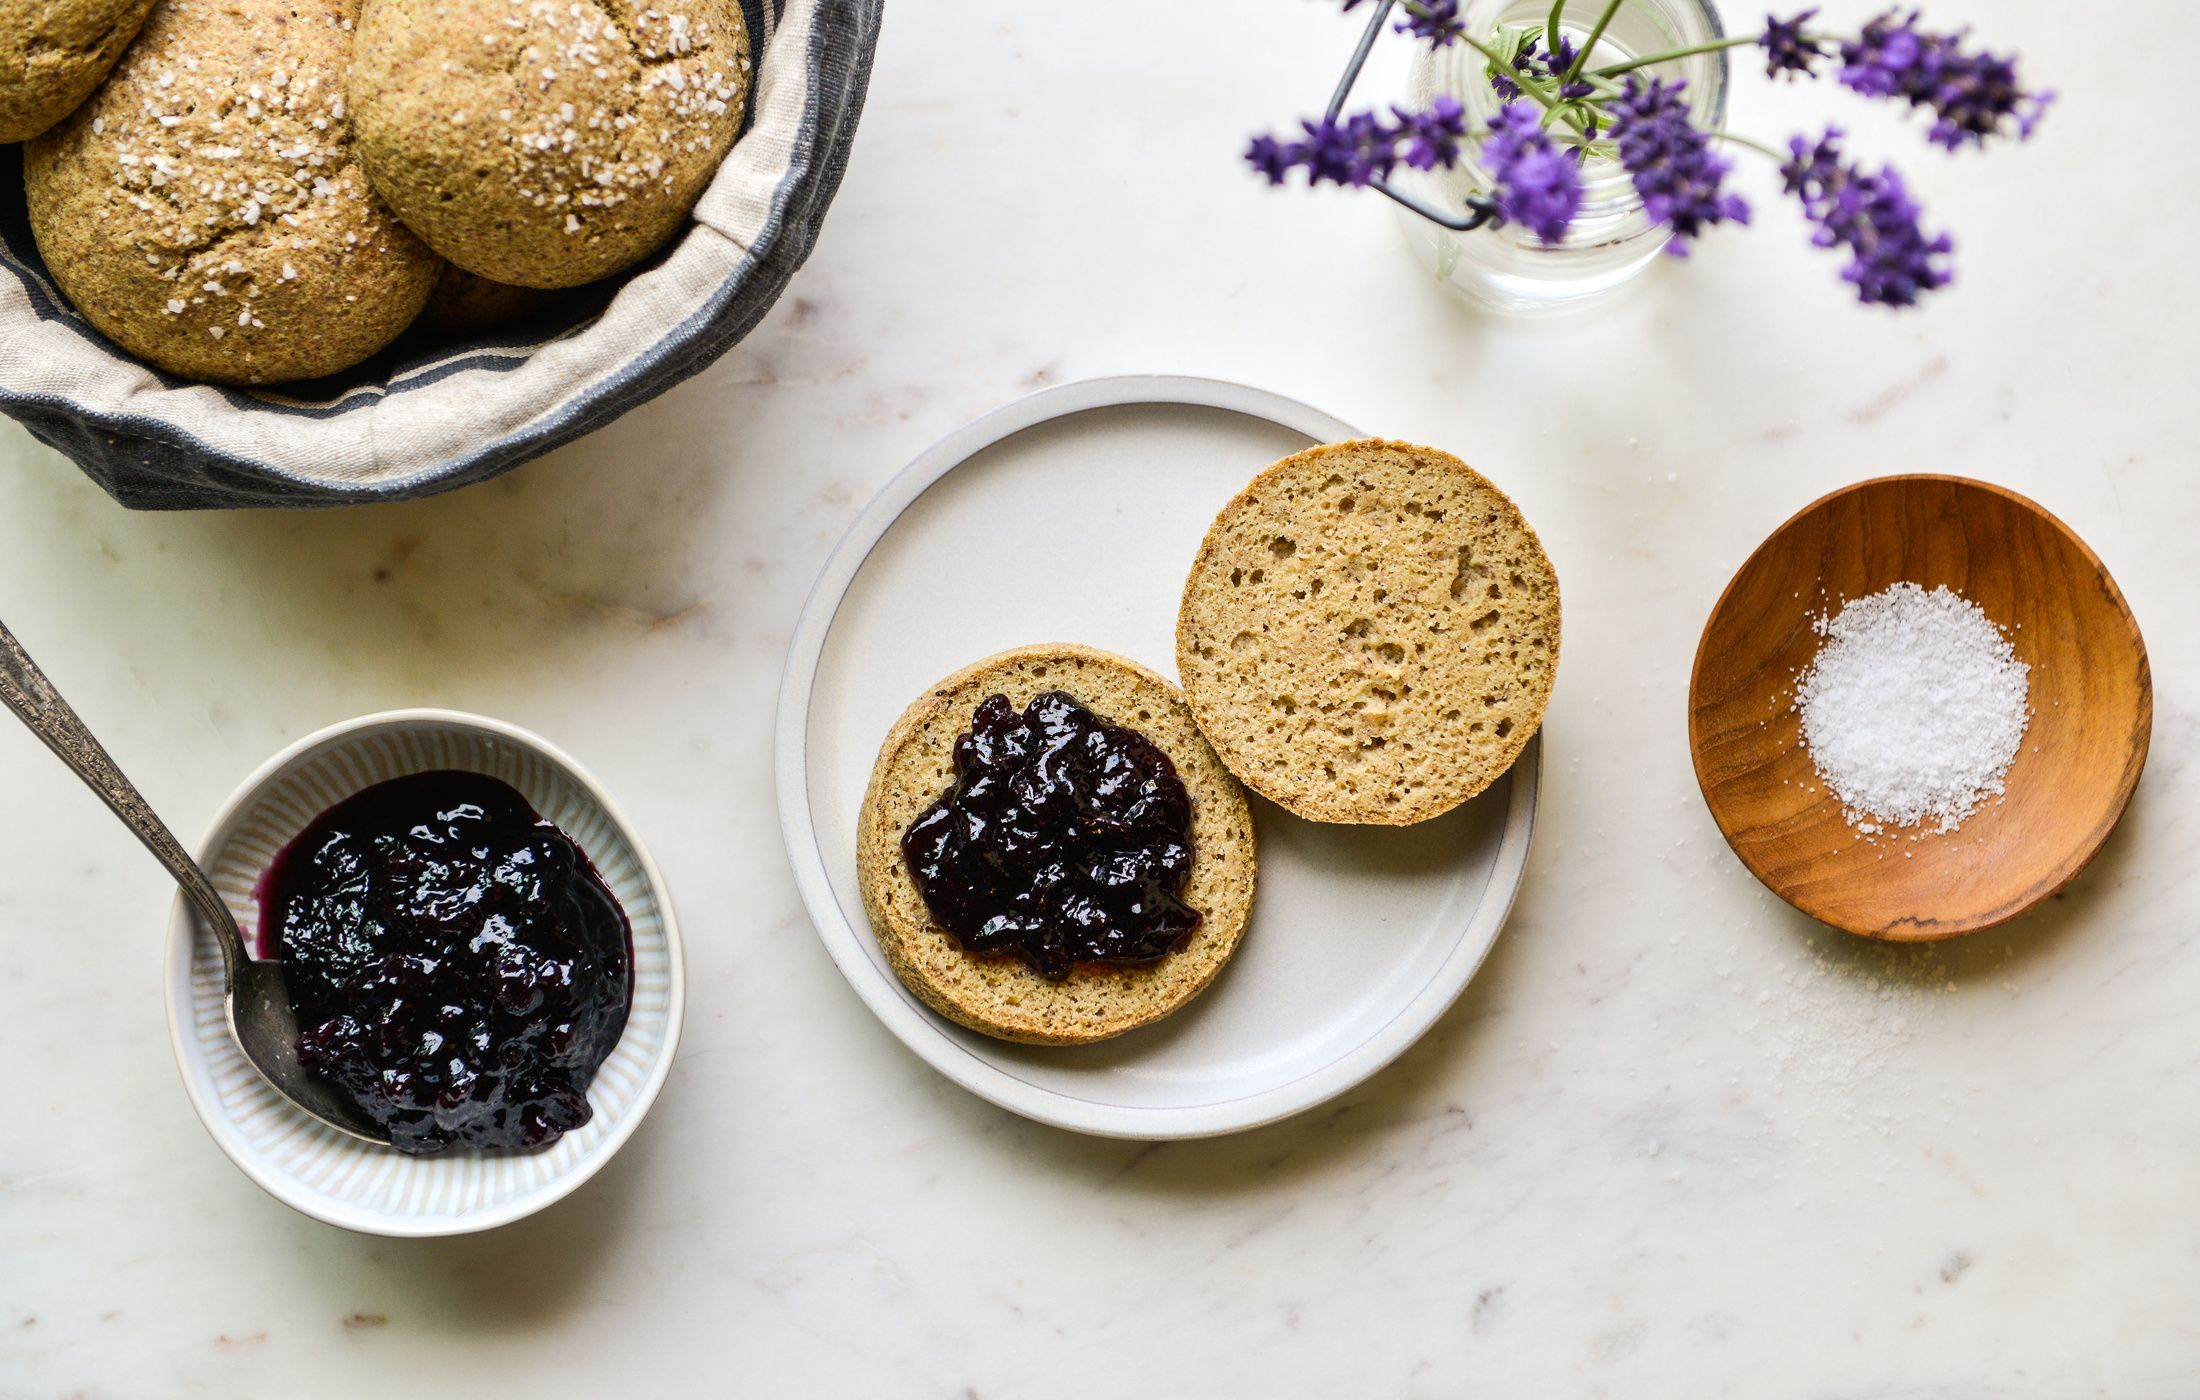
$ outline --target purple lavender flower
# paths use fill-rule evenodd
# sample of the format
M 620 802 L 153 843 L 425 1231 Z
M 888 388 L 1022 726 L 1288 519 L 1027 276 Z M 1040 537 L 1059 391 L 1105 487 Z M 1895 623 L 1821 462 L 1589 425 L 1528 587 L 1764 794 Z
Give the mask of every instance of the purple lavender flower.
M 1501 35 L 1512 51 L 1483 70 L 1504 104 L 1479 137 L 1491 192 L 1467 200 L 1477 218 L 1521 227 L 1547 245 L 1563 244 L 1585 200 L 1582 170 L 1587 146 L 1615 150 L 1649 219 L 1671 229 L 1668 252 L 1686 257 L 1694 239 L 1717 224 L 1751 222 L 1751 206 L 1725 186 L 1732 165 L 1693 120 L 1684 84 L 1630 74 L 1617 97 L 1602 83 L 1567 77 L 1581 56 L 1572 36 L 1506 30 Z M 1939 32 L 1922 28 L 1917 10 L 1887 9 L 1845 42 L 1810 32 L 1819 11 L 1808 7 L 1784 19 L 1770 13 L 1751 43 L 1762 52 L 1770 79 L 1837 71 L 1839 82 L 1866 97 L 1894 100 L 1930 113 L 1929 140 L 1951 151 L 2031 134 L 2054 94 L 2025 87 L 2014 59 L 1970 47 L 1967 31 Z M 1909 306 L 1952 281 L 1953 241 L 1922 228 L 1923 213 L 1896 169 L 1868 169 L 1845 153 L 1843 132 L 1831 127 L 1815 141 L 1797 136 L 1781 166 L 1785 186 L 1813 224 L 1813 244 L 1845 253 L 1842 276 L 1867 305 Z M 1257 134 L 1244 151 L 1247 162 L 1273 186 L 1302 170 L 1308 184 L 1380 185 L 1401 166 L 1421 170 L 1454 167 L 1469 141 L 1466 112 L 1458 99 L 1439 95 L 1424 111 L 1395 107 L 1302 122 L 1299 134 Z M 1462 0 L 1395 0 L 1398 30 L 1440 47 L 1466 38 Z M 1544 103 L 1554 105 L 1569 134 L 1553 136 Z M 1367 0 L 1340 0 L 1348 13 Z
M 1916 11 L 1904 20 L 1891 10 L 1866 24 L 1856 39 L 1842 42 L 1840 50 L 1843 67 L 1838 78 L 1843 84 L 1868 97 L 1881 98 L 1905 95 L 1916 88 L 1920 79 L 1929 78 L 1929 66 L 1937 51 L 1915 27 Z
M 1284 184 L 1291 169 L 1303 169 L 1310 186 L 1325 183 L 1362 187 L 1389 175 L 1401 160 L 1420 170 L 1454 165 L 1467 132 L 1463 108 L 1456 99 L 1440 94 L 1425 112 L 1393 106 L 1394 122 L 1387 122 L 1371 111 L 1336 120 L 1326 118 L 1301 122 L 1304 139 L 1283 141 L 1268 133 L 1254 136 L 1245 151 L 1246 161 L 1273 185 Z
M 1426 112 L 1417 113 L 1402 107 L 1392 108 L 1398 120 L 1398 139 L 1404 142 L 1402 158 L 1407 165 L 1420 170 L 1453 166 L 1459 157 L 1460 145 L 1466 134 L 1464 110 L 1460 102 L 1449 95 L 1438 95 Z
M 1522 45 L 1510 62 L 1511 71 L 1538 77 L 1539 52 L 1539 39 L 1531 35 Z M 1489 72 L 1489 83 L 1503 103 L 1512 103 L 1522 97 L 1522 90 L 1509 73 L 1492 68 Z
M 1904 100 L 1936 114 L 1927 139 L 1952 151 L 2003 133 L 2006 123 L 2014 122 L 2018 139 L 2028 139 L 2054 94 L 2024 89 L 2013 59 L 1965 48 L 1965 33 L 1939 34 L 1920 28 L 1918 12 L 1889 11 L 1867 23 L 1856 39 L 1841 44 L 1839 81 L 1864 96 Z
M 1605 104 L 1621 163 L 1628 171 L 1650 219 L 1671 226 L 1675 235 L 1666 248 L 1675 256 L 1687 256 L 1687 241 L 1718 222 L 1749 223 L 1751 209 L 1741 197 L 1721 191 L 1732 164 L 1711 150 L 1707 137 L 1694 127 L 1684 95 L 1686 82 L 1654 79 L 1646 85 L 1630 74 L 1624 93 Z
M 1983 145 L 1987 137 L 2000 134 L 2005 119 L 2015 122 L 2017 140 L 2029 139 L 2054 96 L 2051 91 L 2032 92 L 2022 88 L 2013 58 L 1981 53 L 1965 55 L 1945 65 L 1929 104 L 1939 117 L 1928 133 L 1928 139 L 1952 151 L 1966 144 Z
M 1309 185 L 1331 182 L 1352 186 L 1364 186 L 1393 167 L 1395 157 L 1388 141 L 1381 138 L 1374 116 L 1364 113 L 1343 122 L 1324 119 L 1300 122 L 1305 139 L 1284 141 L 1266 133 L 1253 137 L 1245 153 L 1246 160 L 1273 185 L 1282 185 L 1291 169 L 1304 169 Z
M 1776 78 L 1784 74 L 1815 76 L 1813 64 L 1827 52 L 1820 42 L 1806 35 L 1803 27 L 1819 13 L 1813 6 L 1784 21 L 1768 14 L 1765 28 L 1757 43 L 1767 52 L 1767 77 Z
M 1558 79 L 1571 70 L 1579 56 L 1578 46 L 1570 36 L 1560 34 L 1556 40 L 1552 55 L 1546 66 L 1548 76 Z M 1583 99 L 1592 95 L 1595 89 L 1593 84 L 1580 78 L 1561 83 L 1557 94 L 1561 100 L 1572 101 Z
M 1362 112 L 1340 120 L 1325 118 L 1300 123 L 1307 135 L 1301 146 L 1300 163 L 1305 167 L 1310 184 L 1328 182 L 1359 187 L 1389 173 L 1395 162 L 1394 139 L 1372 112 Z
M 1482 149 L 1482 158 L 1493 176 L 1495 206 L 1502 221 L 1524 225 L 1546 244 L 1561 243 L 1584 198 L 1578 162 L 1558 147 L 1543 130 L 1537 112 L 1525 104 L 1509 102 L 1492 119 Z
M 1786 189 L 1798 197 L 1807 215 L 1819 226 L 1812 239 L 1817 247 L 1848 249 L 1851 257 L 1841 276 L 1856 288 L 1860 302 L 1900 307 L 1915 305 L 1922 294 L 1950 284 L 1953 272 L 1945 265 L 1954 245 L 1946 233 L 1928 237 L 1920 227 L 1921 210 L 1892 166 L 1873 174 L 1844 159 L 1840 144 L 1843 132 L 1831 127 L 1816 144 L 1799 135 L 1790 142 L 1791 158 L 1782 168 Z
M 1554 54 L 1543 52 L 1541 35 L 1530 35 L 1522 44 L 1510 63 L 1511 71 L 1544 81 L 1554 80 L 1570 69 L 1580 51 L 1569 36 L 1560 35 Z M 1510 73 L 1491 68 L 1488 81 L 1502 101 L 1509 103 L 1522 97 L 1522 90 Z M 1595 92 L 1594 85 L 1582 78 L 1561 84 L 1557 96 L 1562 100 L 1572 101 L 1587 98 Z
M 1465 35 L 1465 26 L 1460 17 L 1460 0 L 1402 0 L 1401 9 L 1404 16 L 1394 27 L 1397 32 L 1413 34 L 1440 48 L 1454 42 Z M 1364 0 L 1344 0 L 1342 8 L 1346 14 L 1357 8 Z
M 1455 42 L 1465 34 L 1465 26 L 1460 16 L 1460 0 L 1404 0 L 1402 7 L 1405 16 L 1394 26 L 1397 32 L 1415 35 L 1440 48 Z M 1345 9 L 1352 9 L 1359 0 L 1349 0 Z
M 1261 133 L 1252 137 L 1245 155 L 1248 162 L 1274 187 L 1284 184 L 1289 170 L 1296 164 L 1296 156 L 1291 145 L 1280 142 L 1271 134 Z

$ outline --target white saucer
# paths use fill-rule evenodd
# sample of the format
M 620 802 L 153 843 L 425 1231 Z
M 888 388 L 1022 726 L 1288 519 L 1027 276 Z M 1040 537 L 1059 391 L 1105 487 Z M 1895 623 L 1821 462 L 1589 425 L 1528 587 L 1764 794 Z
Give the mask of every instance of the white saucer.
M 910 463 L 865 511 L 826 566 L 797 628 L 779 702 L 777 767 L 782 823 L 797 883 L 823 942 L 865 1004 L 910 1048 L 961 1086 L 1011 1111 L 1070 1130 L 1128 1138 L 1169 1139 L 1235 1132 L 1301 1112 L 1362 1082 L 1410 1047 L 1459 996 L 1495 940 L 1523 877 L 1540 783 L 1540 737 L 1503 781 L 1456 812 L 1414 828 L 1388 829 L 1310 825 L 1254 798 L 1261 885 L 1243 947 L 1209 990 L 1167 1021 L 1094 1047 L 1024 1047 L 976 1034 L 934 1015 L 902 987 L 877 950 L 858 893 L 854 840 L 860 803 L 879 745 L 904 707 L 934 682 L 967 663 L 1017 645 L 1068 640 L 1110 649 L 1173 676 L 1175 618 L 1184 577 L 1213 515 L 1264 466 L 1312 443 L 1360 436 L 1349 425 L 1305 405 L 1239 384 L 1177 377 L 1128 377 L 1063 385 L 1009 405 L 957 431 Z

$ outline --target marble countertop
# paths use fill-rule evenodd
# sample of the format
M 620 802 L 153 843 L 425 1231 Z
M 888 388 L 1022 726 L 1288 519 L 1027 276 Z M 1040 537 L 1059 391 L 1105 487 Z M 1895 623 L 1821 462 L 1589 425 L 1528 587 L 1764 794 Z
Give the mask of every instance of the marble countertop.
M 2065 98 L 2031 146 L 1949 159 L 1821 95 L 1902 165 L 1961 244 L 1961 285 L 1914 316 L 1854 309 L 1762 165 L 1746 168 L 1760 214 L 1586 319 L 1536 324 L 1479 317 L 1425 281 L 1378 201 L 1263 189 L 1236 161 L 1245 133 L 1319 103 L 1357 30 L 1333 5 L 1264 0 L 1029 6 L 941 0 L 891 13 L 853 166 L 815 256 L 770 319 L 712 370 L 594 436 L 495 484 L 408 506 L 311 515 L 131 515 L 11 424 L 0 430 L 0 611 L 165 815 L 194 835 L 240 776 L 293 737 L 365 710 L 436 703 L 503 716 L 565 744 L 617 792 L 677 891 L 691 959 L 691 1009 L 678 1066 L 649 1123 L 597 1181 L 544 1215 L 486 1236 L 417 1243 L 354 1237 L 290 1213 L 237 1173 L 197 1125 L 173 1069 L 160 994 L 166 877 L 29 735 L 0 725 L 0 1042 L 10 1094 L 0 1145 L 0 1396 L 614 1393 L 939 1396 L 1747 1396 L 1754 1400 L 2182 1399 L 2200 1393 L 2200 959 L 2197 466 L 2190 424 L 2200 280 L 2184 231 L 2200 149 L 2143 121 L 2113 59 L 2131 36 L 2187 51 L 2200 23 L 2171 0 L 2134 0 L 2107 30 L 2048 0 L 1935 4 L 2018 50 Z M 784 647 L 810 579 L 869 494 L 939 434 L 1038 385 L 1148 370 L 1237 378 L 1304 398 L 1373 430 L 1452 447 L 1508 486 L 1543 534 L 1568 590 L 1566 655 L 1551 716 L 1543 822 L 1516 915 L 1469 992 L 1416 1049 L 1356 1092 L 1298 1119 L 1231 1139 L 1157 1146 L 1082 1139 L 1007 1116 L 934 1075 L 867 1014 L 810 932 L 784 861 L 773 798 L 771 719 Z M 2159 696 L 2153 758 L 2127 819 L 2090 872 L 2035 916 L 1948 947 L 1880 948 L 1817 927 L 1768 897 L 1725 848 L 1700 802 L 1685 754 L 1684 686 L 1699 627 L 1728 575 L 1775 524 L 1828 488 L 1900 469 L 1972 473 L 2032 495 L 2074 525 L 2113 568 L 2148 635 Z M 1735 123 L 1773 135 L 1808 104 L 1742 76 Z M 1368 81 L 1396 89 L 1402 45 L 1389 44 Z

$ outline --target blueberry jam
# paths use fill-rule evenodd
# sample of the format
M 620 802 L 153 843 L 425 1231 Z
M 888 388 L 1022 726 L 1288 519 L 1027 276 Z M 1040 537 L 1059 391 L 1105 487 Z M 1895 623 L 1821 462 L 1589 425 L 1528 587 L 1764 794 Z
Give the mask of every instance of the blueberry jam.
M 585 854 L 511 787 L 486 775 L 440 770 L 382 782 L 327 810 L 281 852 L 260 885 L 262 935 L 282 962 L 300 1029 L 300 1059 L 354 1101 L 407 1154 L 431 1154 L 455 1145 L 482 1148 L 541 1147 L 589 1120 L 586 1086 L 622 1035 L 630 998 L 631 929 L 619 904 Z
M 902 838 L 901 849 L 932 917 L 973 954 L 1012 954 L 1049 979 L 1063 979 L 1077 963 L 1138 964 L 1153 962 L 1175 949 L 1203 918 L 1181 899 L 1192 868 L 1192 800 L 1169 758 L 1143 734 L 1105 722 L 1067 694 L 1051 692 L 1037 696 L 1021 714 L 1002 694 L 985 699 L 954 747 L 955 785 L 917 818 Z

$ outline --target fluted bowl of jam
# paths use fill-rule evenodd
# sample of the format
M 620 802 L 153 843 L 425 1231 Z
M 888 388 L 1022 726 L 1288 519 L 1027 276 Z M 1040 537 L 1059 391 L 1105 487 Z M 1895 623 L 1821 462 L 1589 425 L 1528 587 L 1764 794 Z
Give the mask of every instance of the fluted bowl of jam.
M 247 779 L 217 814 L 197 854 L 257 955 L 283 958 L 307 1058 L 394 1133 L 395 1148 L 347 1136 L 300 1114 L 252 1071 L 231 1039 L 223 1010 L 221 958 L 180 899 L 172 912 L 166 982 L 171 1032 L 186 1090 L 215 1143 L 257 1184 L 306 1215 L 361 1232 L 397 1236 L 456 1235 L 496 1227 L 537 1211 L 579 1188 L 630 1138 L 657 1095 L 675 1057 L 685 997 L 675 918 L 658 869 L 606 793 L 574 760 L 538 736 L 498 721 L 451 711 L 411 710 L 362 717 L 299 740 Z

